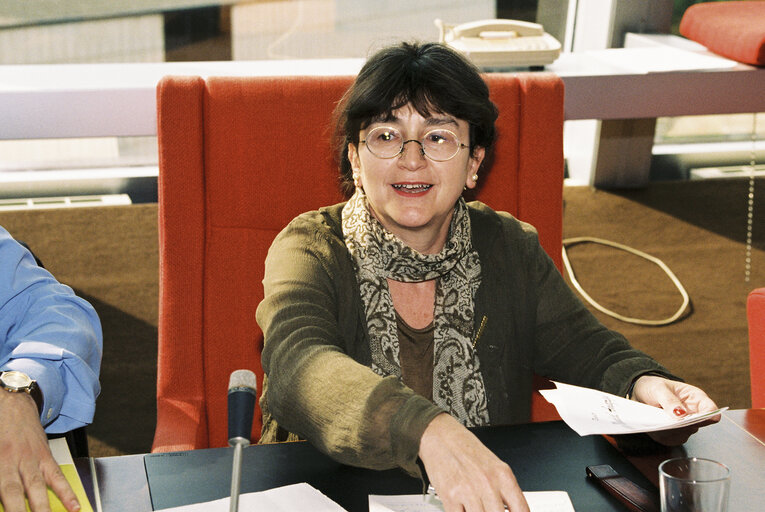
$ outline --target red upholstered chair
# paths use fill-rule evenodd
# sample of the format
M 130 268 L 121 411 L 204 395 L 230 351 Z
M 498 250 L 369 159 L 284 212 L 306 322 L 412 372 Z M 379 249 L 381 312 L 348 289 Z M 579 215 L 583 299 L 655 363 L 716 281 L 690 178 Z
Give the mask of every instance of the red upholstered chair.
M 747 312 L 749 332 L 750 362 L 750 373 L 752 404 L 752 408 L 765 408 L 765 288 L 758 288 L 749 293 L 747 303 Z
M 299 213 L 341 201 L 336 167 L 330 145 L 332 111 L 353 77 L 287 77 L 235 78 L 165 77 L 158 86 L 160 300 L 157 401 L 157 425 L 152 451 L 166 451 L 225 446 L 227 442 L 227 383 L 231 371 L 241 368 L 251 368 L 262 382 L 260 355 L 263 336 L 255 320 L 255 310 L 263 295 L 262 282 L 266 252 L 276 234 Z M 563 156 L 562 152 L 563 82 L 551 74 L 488 75 L 492 97 L 500 109 L 498 127 L 500 134 L 491 171 L 485 174 L 476 197 L 497 209 L 508 211 L 538 227 L 542 244 L 561 268 Z M 539 396 L 534 409 L 534 420 L 557 418 L 555 411 Z M 260 410 L 256 410 L 252 439 L 259 439 Z M 307 127 L 326 136 L 317 139 L 305 137 Z
M 765 1 L 720 1 L 694 4 L 687 8 L 682 17 L 679 27 L 680 34 L 705 46 L 708 50 L 728 58 L 744 63 L 759 66 L 765 66 Z

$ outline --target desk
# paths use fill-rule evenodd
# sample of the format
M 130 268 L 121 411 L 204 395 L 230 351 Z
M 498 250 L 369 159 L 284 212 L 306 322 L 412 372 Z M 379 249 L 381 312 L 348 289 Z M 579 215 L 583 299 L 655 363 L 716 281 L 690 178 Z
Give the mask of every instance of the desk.
M 681 447 L 669 449 L 664 453 L 639 457 L 630 457 L 630 461 L 658 487 L 658 464 L 666 458 L 688 456 L 707 458 L 723 462 L 731 468 L 731 490 L 729 512 L 748 511 L 756 509 L 755 503 L 765 503 L 765 409 L 727 411 L 718 424 L 702 428 Z
M 604 120 L 606 125 L 582 129 L 581 125 L 566 130 L 566 156 L 571 177 L 590 175 L 595 186 L 643 185 L 647 183 L 653 142 L 653 118 L 663 116 L 765 112 L 765 96 L 761 92 L 765 77 L 765 68 L 738 64 L 730 68 L 701 70 L 687 69 L 656 73 L 613 63 L 614 59 L 605 57 L 619 51 L 614 49 L 562 54 L 547 70 L 560 76 L 565 86 L 565 121 Z M 166 75 L 234 76 L 331 75 L 356 75 L 365 59 L 333 59 L 252 61 L 23 65 L 0 65 L 0 111 L 4 114 L 0 127 L 0 140 L 156 135 L 156 83 Z M 655 45 L 645 49 L 661 60 L 669 48 L 692 57 L 700 53 L 710 55 L 702 46 L 675 36 L 659 39 L 642 36 L 633 45 Z M 148 170 L 142 169 L 142 179 Z
M 16 65 L 0 65 L 0 110 L 4 115 L 0 130 L 0 140 L 54 138 L 156 135 L 156 84 L 165 75 L 234 76 L 356 75 L 365 59 L 337 59 L 195 62 Z M 614 66 L 602 59 L 610 50 L 563 54 L 547 70 L 560 76 L 565 86 L 565 120 L 599 119 L 606 120 L 721 113 L 741 113 L 765 111 L 765 96 L 759 93 L 765 80 L 765 69 L 741 64 L 729 69 L 700 71 L 694 70 L 654 73 Z M 659 58 L 664 50 L 658 47 L 650 49 Z
M 615 500 L 585 478 L 584 467 L 589 464 L 610 463 L 620 472 L 647 488 L 657 483 L 657 466 L 665 458 L 684 455 L 713 458 L 729 465 L 732 471 L 730 512 L 751 511 L 753 504 L 765 502 L 765 481 L 762 476 L 765 465 L 765 409 L 727 411 L 720 423 L 703 428 L 683 446 L 648 456 L 624 458 L 601 436 L 579 437 L 561 422 L 477 429 L 476 434 L 499 456 L 510 464 L 524 490 L 567 490 L 577 510 L 590 512 L 623 510 Z M 94 459 L 103 512 L 148 512 L 152 510 L 152 496 L 162 506 L 175 499 L 166 491 L 171 481 L 177 498 L 193 492 L 210 500 L 226 496 L 229 489 L 231 450 L 221 448 L 164 454 L 136 455 Z M 246 449 L 242 483 L 242 492 L 251 492 L 305 480 L 352 512 L 367 512 L 366 494 L 413 494 L 421 491 L 420 482 L 398 470 L 374 471 L 344 466 L 319 453 L 307 442 L 254 446 Z M 78 469 L 91 496 L 93 491 L 87 460 L 77 460 Z M 150 495 L 150 488 L 155 488 L 155 496 Z

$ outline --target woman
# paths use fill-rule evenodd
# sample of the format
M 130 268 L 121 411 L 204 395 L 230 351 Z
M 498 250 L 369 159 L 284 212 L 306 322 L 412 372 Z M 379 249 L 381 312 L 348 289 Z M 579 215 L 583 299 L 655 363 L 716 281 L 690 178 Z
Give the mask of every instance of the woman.
M 540 245 L 533 227 L 479 203 L 466 204 L 460 194 L 476 185 L 495 136 L 496 109 L 476 68 L 460 55 L 439 44 L 403 44 L 380 51 L 368 61 L 338 107 L 342 180 L 353 193 L 348 202 L 298 216 L 275 240 L 267 256 L 264 283 L 265 297 L 256 314 L 266 337 L 262 360 L 267 379 L 260 403 L 263 411 L 263 443 L 303 437 L 342 463 L 380 469 L 398 466 L 418 476 L 418 457 L 448 510 L 528 510 L 511 469 L 482 445 L 465 426 L 528 422 L 532 373 L 621 395 L 629 393 L 638 400 L 679 412 L 715 409 L 714 403 L 700 390 L 676 381 L 660 365 L 599 323 L 570 291 Z M 692 431 L 676 431 L 668 442 L 683 442 Z

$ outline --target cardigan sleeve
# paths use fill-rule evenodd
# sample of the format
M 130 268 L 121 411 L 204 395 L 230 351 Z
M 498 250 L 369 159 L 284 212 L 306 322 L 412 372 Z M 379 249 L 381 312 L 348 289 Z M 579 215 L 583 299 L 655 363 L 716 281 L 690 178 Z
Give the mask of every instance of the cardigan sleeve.
M 339 324 L 339 301 L 355 300 L 347 294 L 349 278 L 355 284 L 355 277 L 338 263 L 345 249 L 342 241 L 318 221 L 304 215 L 292 222 L 275 240 L 266 259 L 263 300 L 257 310 L 257 320 L 264 333 L 263 367 L 269 381 L 264 395 L 265 407 L 282 428 L 312 442 L 316 447 L 342 463 L 376 469 L 386 469 L 399 466 L 414 476 L 420 474 L 416 464 L 420 438 L 427 425 L 441 410 L 393 377 L 382 378 L 347 354 L 344 346 L 355 341 L 346 339 Z
M 576 296 L 564 280 L 552 261 L 539 244 L 534 229 L 527 225 L 527 235 L 524 239 L 524 251 L 527 255 L 528 273 L 531 277 L 536 303 L 535 372 L 553 379 L 581 386 L 598 389 L 624 397 L 633 381 L 642 374 L 653 372 L 676 380 L 672 374 L 651 357 L 632 347 L 622 335 L 605 327 Z

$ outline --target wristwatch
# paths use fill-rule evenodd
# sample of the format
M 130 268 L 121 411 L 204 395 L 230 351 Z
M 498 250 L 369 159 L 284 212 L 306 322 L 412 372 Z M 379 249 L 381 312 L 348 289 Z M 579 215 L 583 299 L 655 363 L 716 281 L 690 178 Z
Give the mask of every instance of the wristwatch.
M 28 393 L 35 401 L 39 413 L 42 409 L 43 405 L 43 400 L 42 393 L 36 381 L 32 379 L 25 373 L 18 371 L 0 371 L 0 387 L 8 392 L 17 393 Z

